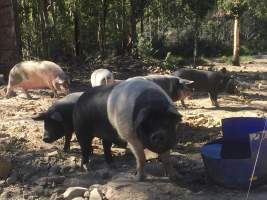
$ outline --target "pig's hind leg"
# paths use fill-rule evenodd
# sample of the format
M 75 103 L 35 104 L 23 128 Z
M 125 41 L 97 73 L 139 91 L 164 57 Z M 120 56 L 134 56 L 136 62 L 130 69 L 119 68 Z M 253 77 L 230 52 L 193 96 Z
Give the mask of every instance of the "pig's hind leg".
M 105 140 L 103 140 L 104 155 L 105 159 L 105 160 L 109 165 L 113 163 L 112 153 L 111 150 L 112 142 Z
M 53 98 L 58 98 L 57 90 L 56 89 L 53 84 L 53 83 L 49 84 L 48 85 L 49 89 L 51 89 L 53 93 Z

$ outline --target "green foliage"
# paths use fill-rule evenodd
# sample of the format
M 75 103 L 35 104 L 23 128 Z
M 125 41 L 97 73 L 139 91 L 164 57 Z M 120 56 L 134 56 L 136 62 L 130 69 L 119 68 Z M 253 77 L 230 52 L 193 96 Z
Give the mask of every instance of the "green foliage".
M 241 20 L 241 30 L 240 35 L 241 45 L 241 54 L 256 54 L 260 52 L 266 52 L 267 48 L 267 0 L 159 0 L 155 1 L 141 0 L 52 0 L 45 1 L 27 0 L 18 0 L 19 8 L 20 30 L 21 34 L 23 55 L 28 58 L 37 57 L 58 60 L 70 61 L 76 58 L 76 53 L 75 27 L 79 29 L 78 36 L 79 47 L 81 51 L 79 59 L 84 61 L 88 57 L 99 55 L 102 50 L 101 43 L 102 39 L 106 54 L 127 54 L 131 53 L 132 45 L 132 23 L 131 19 L 132 15 L 131 7 L 132 3 L 137 9 L 134 13 L 136 18 L 137 46 L 138 50 L 141 55 L 153 56 L 161 59 L 168 58 L 164 61 L 167 67 L 174 65 L 186 63 L 191 60 L 194 46 L 194 39 L 196 31 L 198 32 L 198 56 L 209 56 L 232 55 L 232 32 L 233 23 L 228 16 L 242 15 Z M 75 24 L 75 12 L 79 20 L 78 28 Z M 104 9 L 104 2 L 107 6 L 106 13 Z M 49 4 L 43 6 L 46 1 Z M 168 52 L 172 53 L 167 56 Z
M 170 69 L 172 68 L 176 68 L 174 67 L 180 66 L 185 64 L 185 62 L 183 58 L 179 56 L 172 55 L 171 52 L 168 52 L 166 57 L 164 61 L 164 63 L 163 61 L 165 67 Z

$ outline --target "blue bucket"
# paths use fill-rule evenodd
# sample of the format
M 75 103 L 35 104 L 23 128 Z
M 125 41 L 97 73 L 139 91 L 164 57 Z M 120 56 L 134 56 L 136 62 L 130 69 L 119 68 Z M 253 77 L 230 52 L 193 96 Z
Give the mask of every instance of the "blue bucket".
M 201 154 L 208 174 L 212 180 L 227 187 L 242 188 L 246 188 L 249 186 L 250 180 L 256 157 L 261 137 L 264 137 L 263 140 L 254 176 L 252 179 L 253 186 L 266 182 L 267 178 L 267 161 L 266 157 L 267 153 L 267 133 L 263 133 L 265 127 L 266 119 L 262 118 L 248 117 L 235 117 L 233 118 L 227 118 L 222 120 L 222 124 L 223 138 L 204 145 L 201 149 Z

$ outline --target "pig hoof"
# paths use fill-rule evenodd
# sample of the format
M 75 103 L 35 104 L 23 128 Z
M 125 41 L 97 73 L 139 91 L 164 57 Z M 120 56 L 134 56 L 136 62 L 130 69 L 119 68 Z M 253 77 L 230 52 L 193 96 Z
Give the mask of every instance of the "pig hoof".
M 69 147 L 65 148 L 64 146 L 63 151 L 65 153 L 69 153 L 70 152 L 70 148 Z
M 183 177 L 180 173 L 176 172 L 176 173 L 169 175 L 169 179 L 172 181 L 174 181 L 181 180 Z
M 90 171 L 90 169 L 89 164 L 84 164 L 81 166 L 82 170 L 86 171 Z
M 146 177 L 143 173 L 137 173 L 136 178 L 135 176 L 135 180 L 139 182 L 140 181 L 144 181 Z
M 114 163 L 108 163 L 108 168 L 113 169 L 117 169 L 118 167 L 119 166 Z

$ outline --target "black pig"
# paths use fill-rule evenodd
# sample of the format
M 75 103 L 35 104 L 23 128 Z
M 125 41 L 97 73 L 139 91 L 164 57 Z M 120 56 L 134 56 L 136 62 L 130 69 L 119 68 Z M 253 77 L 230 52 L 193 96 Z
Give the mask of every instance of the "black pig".
M 74 106 L 75 104 L 83 93 L 84 92 L 77 92 L 68 95 L 54 103 L 46 112 L 40 113 L 36 116 L 32 117 L 32 119 L 39 121 L 44 121 L 44 130 L 43 141 L 47 143 L 51 143 L 55 141 L 64 136 L 65 136 L 65 140 L 64 149 L 63 149 L 65 152 L 70 150 L 70 139 L 71 141 L 73 131 L 74 131 L 72 118 Z
M 190 87 L 196 91 L 204 92 L 208 92 L 211 101 L 214 106 L 218 107 L 219 105 L 217 101 L 217 98 L 218 94 L 222 92 L 226 92 L 230 94 L 237 94 L 238 92 L 236 82 L 234 79 L 227 74 L 225 68 L 221 71 L 216 72 L 212 71 L 197 70 L 191 69 L 187 69 L 183 68 L 178 70 L 174 72 L 174 75 L 181 78 L 190 80 L 195 81 L 188 87 Z

